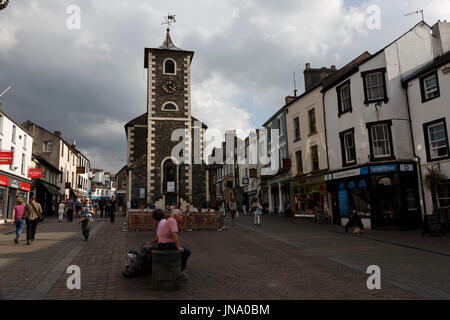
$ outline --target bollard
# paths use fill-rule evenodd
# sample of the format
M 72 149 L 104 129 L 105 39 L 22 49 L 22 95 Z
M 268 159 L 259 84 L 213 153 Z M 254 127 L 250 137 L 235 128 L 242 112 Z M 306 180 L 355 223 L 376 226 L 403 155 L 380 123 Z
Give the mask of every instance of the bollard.
M 167 251 L 151 250 L 152 258 L 152 290 L 158 290 L 171 291 L 180 289 L 182 279 L 181 268 L 181 252 L 174 250 Z

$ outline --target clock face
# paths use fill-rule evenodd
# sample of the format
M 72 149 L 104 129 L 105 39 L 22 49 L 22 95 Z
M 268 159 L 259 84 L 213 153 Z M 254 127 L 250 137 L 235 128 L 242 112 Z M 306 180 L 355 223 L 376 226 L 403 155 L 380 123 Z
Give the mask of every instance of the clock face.
M 168 94 L 172 94 L 176 92 L 177 89 L 176 82 L 172 80 L 168 80 L 164 82 L 162 86 L 163 91 Z

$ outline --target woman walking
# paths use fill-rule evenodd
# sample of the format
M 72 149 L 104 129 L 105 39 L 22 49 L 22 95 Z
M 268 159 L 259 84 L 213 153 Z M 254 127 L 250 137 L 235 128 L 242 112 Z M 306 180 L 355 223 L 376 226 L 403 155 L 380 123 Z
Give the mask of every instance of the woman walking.
M 64 200 L 62 200 L 59 205 L 58 207 L 58 211 L 59 217 L 58 221 L 60 224 L 63 220 L 65 209 L 65 204 Z
M 255 225 L 257 226 L 261 226 L 261 218 L 263 211 L 262 213 L 262 208 L 261 204 L 260 204 L 258 199 L 255 199 L 252 205 L 252 209 L 254 210 L 255 218 Z
M 237 211 L 237 207 L 236 203 L 234 199 L 232 199 L 229 204 L 229 208 L 232 220 L 233 222 Z
M 18 244 L 25 224 L 25 221 L 23 220 L 23 216 L 25 208 L 23 199 L 19 197 L 16 200 L 16 204 L 13 208 L 12 213 L 12 220 L 11 224 L 15 223 L 16 229 L 16 237 L 14 240 L 15 243 Z
M 86 200 L 84 205 L 81 209 L 81 215 L 82 217 L 80 223 L 81 221 L 81 226 L 83 235 L 85 239 L 85 241 L 88 241 L 89 237 L 89 233 L 91 226 L 91 225 L 94 221 L 93 217 L 94 213 L 93 207 L 90 205 L 90 201 Z

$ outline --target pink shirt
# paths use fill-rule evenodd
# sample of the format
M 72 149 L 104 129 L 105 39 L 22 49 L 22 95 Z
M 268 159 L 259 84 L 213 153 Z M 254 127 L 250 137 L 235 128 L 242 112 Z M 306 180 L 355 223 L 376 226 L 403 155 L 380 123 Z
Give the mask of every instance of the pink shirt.
M 158 236 L 158 243 L 174 243 L 173 239 L 172 238 L 172 233 L 174 232 L 178 232 L 177 222 L 174 218 L 170 217 L 161 227 L 161 228 L 160 232 Z
M 24 211 L 25 206 L 23 204 L 21 205 L 16 205 L 12 208 L 15 210 L 15 214 L 14 218 L 17 219 L 22 219 Z
M 162 219 L 159 223 L 157 229 L 157 236 L 159 237 L 161 233 L 162 227 L 165 223 L 167 221 L 166 219 Z

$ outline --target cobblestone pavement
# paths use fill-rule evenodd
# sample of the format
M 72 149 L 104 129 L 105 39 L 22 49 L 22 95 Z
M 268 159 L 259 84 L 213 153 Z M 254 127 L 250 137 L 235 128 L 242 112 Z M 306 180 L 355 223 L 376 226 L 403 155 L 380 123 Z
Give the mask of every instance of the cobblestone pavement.
M 239 217 L 235 224 L 271 238 L 343 264 L 353 269 L 362 271 L 372 264 L 380 266 L 384 280 L 415 293 L 420 297 L 435 299 L 450 299 L 450 275 L 445 270 L 450 270 L 450 242 L 448 237 L 440 238 L 434 238 L 422 237 L 420 231 L 405 232 L 401 231 L 373 231 L 362 237 L 345 234 L 342 227 L 336 226 L 318 225 L 311 222 L 270 216 L 263 216 L 263 226 L 259 228 L 253 225 L 253 217 Z
M 53 221 L 39 226 L 37 241 L 31 246 L 25 246 L 25 241 L 18 246 L 13 244 L 14 234 L 5 235 L 0 232 L 0 297 L 4 299 L 84 299 L 88 300 L 113 299 L 181 299 L 194 300 L 205 299 L 246 300 L 265 299 L 269 300 L 328 299 L 412 299 L 429 298 L 430 292 L 445 298 L 444 290 L 434 291 L 427 287 L 427 291 L 413 290 L 402 283 L 411 284 L 402 278 L 398 278 L 398 286 L 386 281 L 386 277 L 396 279 L 395 268 L 405 267 L 408 274 L 435 263 L 435 271 L 440 270 L 442 276 L 448 269 L 448 257 L 392 245 L 293 224 L 275 217 L 269 226 L 269 218 L 264 217 L 262 229 L 251 226 L 251 217 L 240 217 L 235 223 L 227 222 L 228 228 L 222 232 L 208 231 L 179 234 L 183 244 L 194 252 L 188 262 L 189 280 L 179 292 L 155 292 L 150 290 L 150 278 L 124 279 L 120 273 L 128 249 L 136 248 L 153 237 L 153 232 L 121 232 L 122 217 L 117 216 L 116 224 L 96 220 L 91 241 L 83 242 L 78 224 L 57 223 Z M 382 269 L 382 291 L 369 291 L 366 286 L 368 276 L 363 272 L 367 266 L 378 263 Z M 82 278 L 82 290 L 68 290 L 66 284 L 69 275 L 64 272 L 69 265 L 80 265 Z M 372 262 L 366 252 L 372 252 L 373 257 L 384 257 Z M 405 266 L 415 259 L 415 266 Z M 402 255 L 406 255 L 407 261 L 403 261 Z

